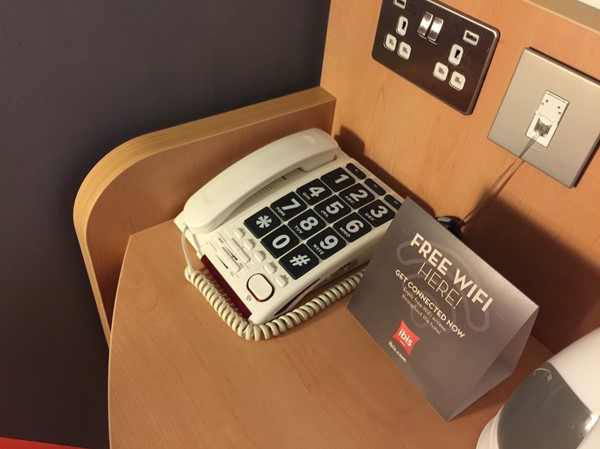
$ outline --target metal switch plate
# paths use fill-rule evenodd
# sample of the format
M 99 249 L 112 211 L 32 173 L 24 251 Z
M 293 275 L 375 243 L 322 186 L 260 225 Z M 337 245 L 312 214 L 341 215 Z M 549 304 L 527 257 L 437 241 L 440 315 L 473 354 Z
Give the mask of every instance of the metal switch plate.
M 464 114 L 472 113 L 499 38 L 498 30 L 434 0 L 383 0 L 372 53 L 374 59 L 408 80 Z
M 522 157 L 526 161 L 569 187 L 575 184 L 584 166 L 598 144 L 600 136 L 600 82 L 532 49 L 525 49 L 522 55 L 489 134 L 488 138 L 516 155 L 520 155 L 530 142 L 532 124 L 539 122 L 551 128 L 547 135 L 535 141 Z

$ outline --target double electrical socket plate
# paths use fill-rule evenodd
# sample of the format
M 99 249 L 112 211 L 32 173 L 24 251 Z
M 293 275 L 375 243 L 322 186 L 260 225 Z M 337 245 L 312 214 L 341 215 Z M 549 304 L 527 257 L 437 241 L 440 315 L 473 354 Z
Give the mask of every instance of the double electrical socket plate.
M 592 78 L 554 60 L 530 48 L 524 50 L 520 60 L 488 136 L 493 141 L 569 187 L 574 186 L 589 158 L 597 146 L 600 135 L 600 83 Z M 535 139 L 535 143 L 523 154 L 531 140 Z
M 472 113 L 499 38 L 499 31 L 493 27 L 435 0 L 383 0 L 372 50 L 372 58 L 407 80 L 465 115 Z

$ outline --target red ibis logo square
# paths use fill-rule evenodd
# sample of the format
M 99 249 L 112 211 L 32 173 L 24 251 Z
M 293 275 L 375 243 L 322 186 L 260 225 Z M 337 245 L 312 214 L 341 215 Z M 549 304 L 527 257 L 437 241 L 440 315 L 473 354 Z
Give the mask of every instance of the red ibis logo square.
M 410 355 L 412 350 L 420 339 L 416 334 L 410 330 L 403 320 L 392 338 L 402 346 L 408 355 Z

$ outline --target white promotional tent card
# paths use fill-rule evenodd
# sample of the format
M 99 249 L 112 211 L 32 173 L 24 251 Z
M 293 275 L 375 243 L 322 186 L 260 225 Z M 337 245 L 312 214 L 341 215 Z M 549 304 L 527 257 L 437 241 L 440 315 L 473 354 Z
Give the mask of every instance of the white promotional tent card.
M 407 198 L 385 234 L 348 306 L 351 312 L 413 384 L 417 387 L 443 418 L 449 420 L 512 373 L 522 353 L 539 308 L 523 294 L 415 203 Z

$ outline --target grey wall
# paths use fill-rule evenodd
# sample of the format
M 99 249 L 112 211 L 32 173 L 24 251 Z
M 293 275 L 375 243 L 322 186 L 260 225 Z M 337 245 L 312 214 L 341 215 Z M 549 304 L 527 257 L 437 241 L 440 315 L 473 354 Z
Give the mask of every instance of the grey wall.
M 329 2 L 320 0 L 255 0 L 251 2 L 207 0 L 52 1 L 0 0 L 0 271 L 0 436 L 99 448 L 108 448 L 106 388 L 108 353 L 76 241 L 71 218 L 73 203 L 79 184 L 95 163 L 112 148 L 137 135 L 318 85 Z

